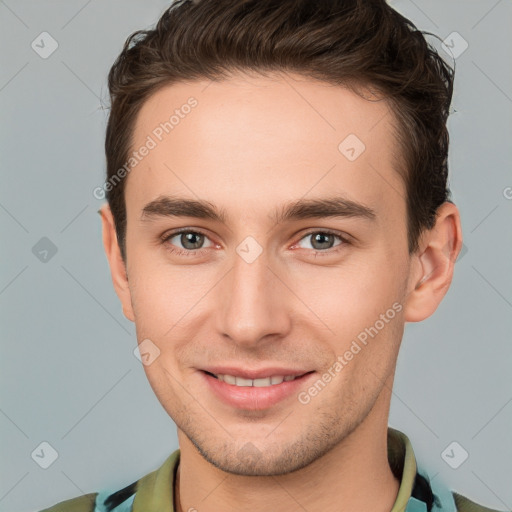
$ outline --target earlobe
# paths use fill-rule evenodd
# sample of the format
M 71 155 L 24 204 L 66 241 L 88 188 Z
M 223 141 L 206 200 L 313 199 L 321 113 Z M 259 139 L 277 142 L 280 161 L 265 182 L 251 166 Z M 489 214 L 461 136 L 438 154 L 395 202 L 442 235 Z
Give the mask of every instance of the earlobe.
M 110 268 L 113 285 L 116 292 L 121 302 L 123 313 L 127 319 L 133 322 L 135 321 L 131 300 L 131 295 L 129 287 L 127 272 L 125 264 L 122 258 L 116 234 L 114 218 L 107 203 L 99 210 L 102 220 L 102 233 L 103 243 L 106 255 Z
M 462 233 L 460 221 L 460 215 L 457 208 L 453 203 L 445 202 L 439 207 L 435 226 L 430 230 L 424 232 L 421 237 L 419 250 L 413 257 L 410 274 L 408 294 L 405 303 L 404 316 L 405 322 L 416 322 L 424 320 L 433 314 L 448 290 L 453 277 L 454 265 L 462 246 Z

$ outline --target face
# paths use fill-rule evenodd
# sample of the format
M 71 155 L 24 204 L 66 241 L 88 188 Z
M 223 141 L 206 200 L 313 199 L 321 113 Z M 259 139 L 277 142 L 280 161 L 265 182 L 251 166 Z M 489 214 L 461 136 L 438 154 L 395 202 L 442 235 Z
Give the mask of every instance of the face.
M 411 262 L 407 246 L 405 187 L 397 171 L 393 118 L 385 101 L 368 101 L 347 89 L 291 75 L 275 75 L 265 78 L 239 75 L 218 83 L 207 81 L 173 85 L 159 91 L 144 104 L 136 123 L 132 150 L 151 147 L 129 173 L 125 193 L 127 213 L 127 294 L 121 295 L 126 315 L 135 322 L 138 341 L 148 354 L 144 370 L 159 401 L 178 426 L 180 436 L 192 443 L 208 461 L 227 472 L 250 475 L 282 474 L 308 465 L 346 438 L 362 421 L 377 421 L 370 412 L 385 409 L 404 326 L 404 309 L 410 289 Z M 164 124 L 175 111 L 172 127 Z

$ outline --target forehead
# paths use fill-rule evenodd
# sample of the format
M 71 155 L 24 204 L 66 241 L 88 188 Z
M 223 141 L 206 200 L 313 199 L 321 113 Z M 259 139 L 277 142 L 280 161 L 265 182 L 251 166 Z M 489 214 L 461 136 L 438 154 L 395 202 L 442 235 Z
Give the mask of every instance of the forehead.
M 293 74 L 274 74 L 269 76 L 239 75 L 220 81 L 203 80 L 166 86 L 151 96 L 141 108 L 135 124 L 131 152 L 147 147 L 142 158 L 137 159 L 129 174 L 125 194 L 128 211 L 132 203 L 140 211 L 146 203 L 163 194 L 169 193 L 231 204 L 250 211 L 309 195 L 339 193 L 377 207 L 379 203 L 404 199 L 404 186 L 396 170 L 397 145 L 394 133 L 394 119 L 386 101 L 361 96 L 344 87 L 332 85 Z

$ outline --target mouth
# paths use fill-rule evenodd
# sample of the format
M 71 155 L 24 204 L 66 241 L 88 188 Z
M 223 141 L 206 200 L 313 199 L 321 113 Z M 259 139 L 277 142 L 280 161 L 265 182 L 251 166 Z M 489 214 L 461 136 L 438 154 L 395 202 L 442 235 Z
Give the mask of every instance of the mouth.
M 284 382 L 291 382 L 313 372 L 307 372 L 296 375 L 273 375 L 269 377 L 255 378 L 254 379 L 228 374 L 217 374 L 207 371 L 203 371 L 207 374 L 214 378 L 226 383 L 226 384 L 241 387 L 265 387 L 279 385 Z
M 211 369 L 205 370 L 200 370 L 207 391 L 230 408 L 248 410 L 265 410 L 292 399 L 314 379 L 315 371 L 310 371 L 283 369 L 270 369 L 259 371 L 244 371 L 231 368 Z

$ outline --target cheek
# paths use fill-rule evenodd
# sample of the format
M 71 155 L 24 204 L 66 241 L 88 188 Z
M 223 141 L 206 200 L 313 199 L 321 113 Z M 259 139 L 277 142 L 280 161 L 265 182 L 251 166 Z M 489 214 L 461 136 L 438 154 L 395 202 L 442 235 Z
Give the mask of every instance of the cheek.
M 194 277 L 194 271 L 183 267 L 172 267 L 167 264 L 163 264 L 159 258 L 145 258 L 141 257 L 136 260 L 134 256 L 132 260 L 132 266 L 130 276 L 130 290 L 132 302 L 136 318 L 136 322 L 148 327 L 162 335 L 161 328 L 164 324 L 169 324 L 168 329 L 180 318 L 185 314 L 204 292 L 205 282 L 201 284 L 198 276 Z
M 155 344 L 160 352 L 158 360 L 146 370 L 156 376 L 160 370 L 174 368 L 173 374 L 178 371 L 181 350 L 190 345 L 192 340 L 199 337 L 200 329 L 215 310 L 210 301 L 213 294 L 207 295 L 215 281 L 214 276 L 198 266 L 186 268 L 160 264 L 153 260 L 145 265 L 141 259 L 138 265 L 133 265 L 130 286 L 138 342 L 148 339 Z
M 366 258 L 363 263 L 351 263 L 334 268 L 320 268 L 314 269 L 307 273 L 298 273 L 290 276 L 294 292 L 307 306 L 304 310 L 315 316 L 333 331 L 335 335 L 346 339 L 347 335 L 354 336 L 361 330 L 372 325 L 397 302 L 401 303 L 406 281 L 400 264 L 387 264 L 377 258 Z M 388 316 L 393 315 L 396 311 L 396 307 Z

